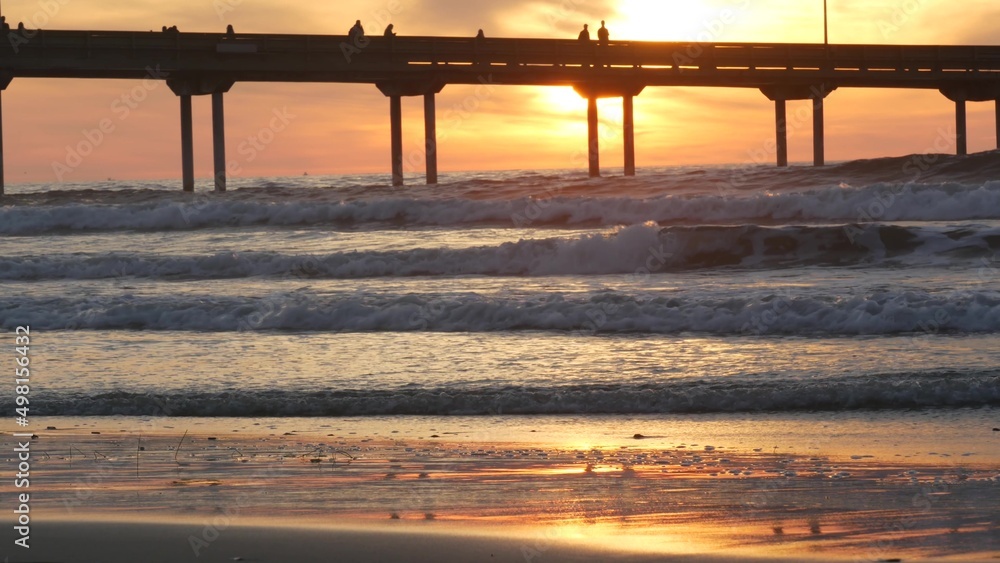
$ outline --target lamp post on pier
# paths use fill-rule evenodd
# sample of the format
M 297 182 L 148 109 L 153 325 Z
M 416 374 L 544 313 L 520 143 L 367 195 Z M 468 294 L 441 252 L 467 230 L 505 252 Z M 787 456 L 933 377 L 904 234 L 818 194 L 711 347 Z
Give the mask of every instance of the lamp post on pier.
M 827 0 L 824 0 L 823 10 L 824 24 L 824 44 L 826 45 L 829 43 L 828 38 L 828 19 Z

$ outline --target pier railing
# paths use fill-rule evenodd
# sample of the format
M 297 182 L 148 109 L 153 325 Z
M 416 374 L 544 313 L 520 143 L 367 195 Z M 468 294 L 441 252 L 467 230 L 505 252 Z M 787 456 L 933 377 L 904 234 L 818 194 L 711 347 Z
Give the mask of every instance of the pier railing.
M 356 42 L 344 36 L 252 34 L 182 33 L 168 32 L 26 31 L 23 36 L 12 30 L 20 39 L 0 43 L 0 70 L 18 76 L 79 77 L 95 78 L 141 76 L 151 64 L 172 71 L 226 73 L 235 80 L 286 81 L 373 82 L 389 79 L 388 73 L 439 73 L 445 82 L 476 83 L 476 75 L 486 70 L 494 74 L 494 82 L 509 84 L 574 84 L 603 75 L 639 78 L 647 85 L 689 85 L 758 87 L 790 80 L 797 82 L 821 80 L 834 87 L 944 88 L 955 82 L 992 82 L 1000 77 L 1000 46 L 834 45 L 765 43 L 699 43 L 612 41 L 607 44 L 554 39 L 435 37 L 368 37 Z

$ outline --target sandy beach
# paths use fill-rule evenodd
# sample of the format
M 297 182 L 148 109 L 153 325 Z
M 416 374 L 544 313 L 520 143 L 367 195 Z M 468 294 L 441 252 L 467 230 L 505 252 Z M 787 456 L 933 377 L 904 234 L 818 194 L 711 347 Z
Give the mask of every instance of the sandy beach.
M 202 561 L 210 563 L 240 561 L 264 563 L 350 561 L 435 563 L 443 561 L 484 561 L 501 563 L 544 562 L 589 562 L 594 561 L 719 563 L 736 560 L 754 563 L 803 561 L 820 562 L 859 561 L 855 559 L 802 554 L 794 556 L 763 556 L 740 552 L 712 556 L 687 553 L 650 553 L 632 549 L 626 536 L 611 541 L 603 547 L 585 538 L 570 539 L 550 538 L 541 533 L 522 530 L 508 532 L 459 529 L 431 531 L 412 526 L 324 527 L 297 527 L 268 525 L 234 526 L 221 532 L 215 541 L 201 547 L 195 556 L 191 538 L 202 535 L 203 527 L 197 523 L 97 521 L 57 522 L 44 525 L 37 535 L 38 547 L 32 548 L 30 558 L 16 553 L 9 559 L 10 563 L 49 561 L 70 563 L 99 561 L 109 563 Z M 906 562 L 938 561 L 995 562 L 995 553 L 930 559 L 906 558 Z M 869 561 L 902 561 L 894 557 Z
M 419 530 L 411 526 L 352 528 L 338 527 L 246 526 L 234 526 L 221 532 L 214 541 L 202 544 L 193 538 L 202 538 L 203 526 L 196 523 L 144 523 L 103 521 L 99 522 L 63 522 L 46 525 L 37 538 L 40 548 L 33 549 L 31 558 L 15 558 L 11 561 L 58 561 L 157 562 L 196 561 L 217 562 L 245 561 L 266 562 L 295 561 L 487 561 L 510 562 L 529 560 L 537 552 L 537 560 L 576 561 L 615 560 L 620 561 L 663 560 L 655 556 L 624 553 L 611 549 L 603 550 L 566 541 L 544 541 L 514 535 Z
M 569 421 L 540 417 L 521 420 L 520 440 L 498 441 L 493 433 L 465 432 L 462 417 L 402 425 L 400 420 L 343 420 L 306 427 L 294 419 L 237 419 L 208 422 L 195 419 L 54 419 L 31 443 L 37 475 L 31 482 L 31 552 L 7 549 L 11 561 L 628 561 L 826 560 L 837 561 L 997 560 L 995 506 L 1000 500 L 1000 481 L 994 441 L 962 453 L 959 443 L 947 451 L 921 452 L 922 443 L 896 439 L 894 448 L 867 448 L 874 453 L 847 455 L 855 437 L 848 422 L 841 423 L 844 439 L 828 438 L 826 452 L 789 450 L 807 421 L 761 420 L 762 439 L 782 444 L 769 450 L 729 437 L 737 445 L 664 436 L 652 420 L 641 421 L 650 435 L 624 436 L 619 428 L 641 422 L 609 417 L 584 444 Z M 872 444 L 891 440 L 892 424 L 868 424 Z M 705 420 L 701 432 L 711 432 L 711 420 Z

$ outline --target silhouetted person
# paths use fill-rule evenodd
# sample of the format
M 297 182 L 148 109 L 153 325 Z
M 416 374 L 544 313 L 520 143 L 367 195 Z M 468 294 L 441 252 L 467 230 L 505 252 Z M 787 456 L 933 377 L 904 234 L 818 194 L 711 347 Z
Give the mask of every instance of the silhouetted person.
M 226 34 L 227 38 L 235 38 L 235 33 L 233 25 L 229 24 L 228 26 L 227 24 Z
M 578 37 L 578 40 L 583 41 L 588 41 L 590 40 L 590 36 L 588 28 L 588 24 L 584 24 L 583 29 L 580 33 Z
M 161 32 L 165 33 L 169 31 L 167 26 L 163 25 L 165 26 L 162 26 Z
M 356 42 L 364 38 L 364 30 L 361 24 L 360 20 L 356 20 L 356 22 L 349 31 L 348 36 L 352 41 Z
M 2 27 L 2 30 L 6 32 L 10 30 L 10 26 L 6 21 L 6 17 L 4 16 L 0 16 L 0 27 Z
M 394 26 L 391 22 L 386 28 L 384 33 L 384 37 L 391 38 L 396 36 L 396 34 L 393 30 Z
M 26 31 L 26 29 L 23 22 L 19 22 L 18 25 L 17 29 L 19 33 L 22 33 Z
M 479 28 L 474 39 L 474 48 L 475 54 L 474 59 L 474 63 L 478 65 L 485 64 L 487 63 L 481 59 L 480 54 L 482 49 L 482 45 L 485 40 L 485 35 L 483 29 Z
M 609 31 L 605 26 L 605 22 L 603 19 L 601 22 L 601 26 L 598 31 L 598 36 L 599 44 L 603 46 L 607 45 L 609 41 Z

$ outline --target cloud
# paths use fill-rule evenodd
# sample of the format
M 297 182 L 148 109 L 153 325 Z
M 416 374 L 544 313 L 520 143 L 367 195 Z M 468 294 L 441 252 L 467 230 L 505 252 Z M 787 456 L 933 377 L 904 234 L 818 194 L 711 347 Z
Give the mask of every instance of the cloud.
M 466 0 L 418 0 L 407 3 L 415 6 L 412 10 L 407 10 L 406 18 L 413 24 L 435 34 L 452 35 L 474 35 L 477 29 L 482 28 L 493 33 L 503 25 L 502 14 L 506 11 L 526 4 L 525 0 L 493 0 L 487 3 L 481 2 L 470 2 Z
M 494 0 L 488 3 L 477 3 L 466 0 L 416 0 L 416 14 L 434 14 L 428 17 L 436 29 L 445 34 L 468 35 L 481 28 L 490 36 L 527 37 L 554 37 L 565 36 L 574 37 L 584 21 L 597 21 L 603 16 L 614 12 L 615 1 L 611 0 Z
M 1000 9 L 992 8 L 972 17 L 963 17 L 959 19 L 958 29 L 955 33 L 953 43 L 973 45 L 1000 45 L 1000 36 L 998 36 L 996 26 L 993 22 L 1000 21 Z

